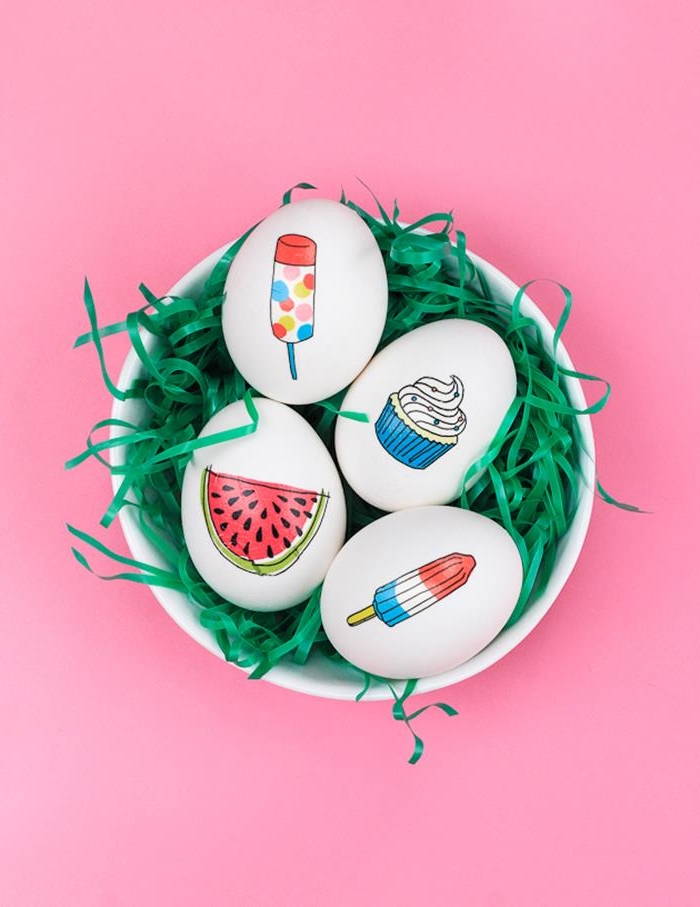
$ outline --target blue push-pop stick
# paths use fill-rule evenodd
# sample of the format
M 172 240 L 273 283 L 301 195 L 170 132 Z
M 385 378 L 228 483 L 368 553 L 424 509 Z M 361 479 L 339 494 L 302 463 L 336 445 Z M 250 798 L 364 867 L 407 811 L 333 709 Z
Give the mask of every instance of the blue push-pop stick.
M 290 370 L 293 380 L 297 380 L 297 375 L 295 358 L 294 345 L 293 343 L 287 343 L 287 347 L 289 363 Z
M 275 337 L 286 344 L 290 373 L 293 380 L 298 380 L 294 345 L 312 337 L 314 325 L 316 243 L 308 237 L 296 234 L 285 234 L 277 239 L 274 263 L 270 301 L 271 326 Z

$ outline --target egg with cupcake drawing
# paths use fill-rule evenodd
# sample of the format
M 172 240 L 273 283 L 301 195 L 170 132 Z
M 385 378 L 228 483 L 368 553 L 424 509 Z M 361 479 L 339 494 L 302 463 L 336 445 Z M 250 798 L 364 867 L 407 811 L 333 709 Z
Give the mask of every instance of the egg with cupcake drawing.
M 339 417 L 336 427 L 335 445 L 338 462 L 347 481 L 359 496 L 382 510 L 393 511 L 416 506 L 450 503 L 461 494 L 466 470 L 486 452 L 516 395 L 516 372 L 508 348 L 496 332 L 482 324 L 464 319 L 447 319 L 412 330 L 384 348 L 351 385 L 342 404 L 342 410 L 366 414 L 367 422 Z

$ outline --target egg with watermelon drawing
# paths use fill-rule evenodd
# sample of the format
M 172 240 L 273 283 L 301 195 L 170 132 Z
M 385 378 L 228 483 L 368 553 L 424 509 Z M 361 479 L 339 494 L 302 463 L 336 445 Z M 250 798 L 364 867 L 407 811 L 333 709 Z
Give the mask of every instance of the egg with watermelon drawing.
M 254 399 L 258 419 L 256 431 L 196 449 L 184 473 L 181 502 L 183 532 L 190 557 L 205 583 L 227 601 L 252 610 L 277 610 L 290 607 L 306 599 L 321 582 L 345 538 L 346 512 L 341 482 L 332 459 L 317 434 L 299 414 L 283 404 L 261 398 Z M 201 439 L 251 425 L 251 418 L 242 400 L 224 408 L 207 423 L 200 435 Z

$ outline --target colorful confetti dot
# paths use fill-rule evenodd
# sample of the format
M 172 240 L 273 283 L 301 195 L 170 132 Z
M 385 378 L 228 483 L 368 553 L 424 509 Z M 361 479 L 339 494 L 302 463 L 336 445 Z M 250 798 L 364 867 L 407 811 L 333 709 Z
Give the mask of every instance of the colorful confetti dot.
M 284 267 L 283 273 L 285 278 L 290 281 L 295 280 L 299 277 L 300 273 L 300 268 L 296 266 L 289 265 Z
M 291 298 L 287 298 L 279 303 L 281 309 L 286 312 L 290 312 L 294 306 L 294 302 Z
M 298 305 L 295 313 L 298 320 L 303 322 L 308 321 L 313 317 L 313 307 L 308 303 L 302 303 Z
M 311 293 L 311 291 L 304 283 L 300 281 L 294 287 L 294 294 L 299 298 L 304 298 L 308 297 Z
M 304 324 L 299 327 L 297 333 L 298 340 L 302 341 L 307 339 L 312 336 L 313 332 L 313 327 L 308 324 Z
M 272 325 L 272 329 L 274 334 L 278 339 L 282 339 L 286 335 L 287 331 L 285 327 L 281 323 L 277 322 Z
M 271 292 L 272 299 L 276 301 L 281 301 L 285 299 L 289 296 L 289 289 L 286 283 L 280 280 L 273 281 Z
M 314 288 L 315 283 L 314 274 L 312 273 L 308 273 L 304 276 L 303 281 L 304 285 L 310 290 Z
M 288 315 L 285 315 L 280 318 L 278 323 L 287 331 L 291 331 L 295 326 L 295 322 L 294 318 Z

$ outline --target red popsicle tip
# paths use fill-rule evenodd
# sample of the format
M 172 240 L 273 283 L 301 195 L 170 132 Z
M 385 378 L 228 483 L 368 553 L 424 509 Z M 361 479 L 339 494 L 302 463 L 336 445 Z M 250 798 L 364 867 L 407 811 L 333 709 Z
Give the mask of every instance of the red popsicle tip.
M 420 567 L 419 574 L 420 579 L 428 590 L 438 599 L 443 597 L 458 588 L 466 582 L 476 565 L 476 559 L 471 555 L 454 552 Z

